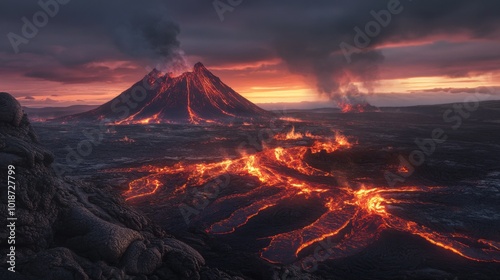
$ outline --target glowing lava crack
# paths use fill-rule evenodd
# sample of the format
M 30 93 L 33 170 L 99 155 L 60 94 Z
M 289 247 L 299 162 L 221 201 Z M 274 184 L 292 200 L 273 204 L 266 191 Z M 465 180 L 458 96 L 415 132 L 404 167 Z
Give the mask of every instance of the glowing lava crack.
M 272 116 L 270 112 L 265 111 L 239 94 L 214 75 L 201 63 L 197 63 L 191 72 L 186 72 L 176 77 L 168 73 L 164 74 L 155 69 L 142 79 L 113 99 L 94 110 L 62 118 L 66 121 L 78 120 L 113 120 L 115 124 L 147 124 L 170 123 L 189 123 L 193 124 L 210 123 L 229 123 L 236 120 L 240 121 L 265 118 Z
M 304 158 L 309 149 L 312 153 L 324 152 L 333 153 L 340 149 L 349 149 L 352 145 L 347 138 L 339 134 L 332 139 L 322 139 L 309 133 L 300 134 L 292 130 L 289 134 L 276 135 L 275 139 L 284 140 L 308 138 L 314 144 L 307 146 L 268 149 L 256 154 L 214 163 L 180 164 L 164 167 L 146 166 L 121 171 L 146 172 L 146 176 L 130 182 L 129 189 L 124 194 L 127 200 L 154 195 L 168 188 L 160 183 L 165 182 L 172 178 L 186 178 L 176 186 L 169 185 L 170 194 L 161 199 L 172 199 L 177 195 L 186 195 L 191 188 L 198 188 L 225 174 L 255 177 L 261 183 L 252 189 L 229 195 L 216 197 L 213 203 L 223 204 L 241 200 L 250 201 L 208 227 L 207 232 L 214 234 L 230 234 L 264 211 L 276 207 L 285 201 L 299 197 L 306 200 L 313 198 L 323 201 L 325 212 L 314 221 L 305 227 L 271 236 L 269 245 L 261 251 L 261 257 L 273 263 L 290 263 L 314 253 L 317 248 L 323 250 L 329 259 L 341 258 L 353 255 L 375 241 L 383 230 L 392 229 L 418 236 L 433 244 L 463 257 L 477 261 L 500 262 L 500 242 L 473 238 L 445 232 L 438 232 L 416 222 L 401 217 L 392 212 L 419 203 L 417 195 L 443 191 L 444 187 L 426 187 L 410 186 L 398 188 L 371 187 L 367 186 L 355 189 L 348 186 L 333 188 L 324 182 L 332 181 L 334 175 L 317 169 L 307 164 Z

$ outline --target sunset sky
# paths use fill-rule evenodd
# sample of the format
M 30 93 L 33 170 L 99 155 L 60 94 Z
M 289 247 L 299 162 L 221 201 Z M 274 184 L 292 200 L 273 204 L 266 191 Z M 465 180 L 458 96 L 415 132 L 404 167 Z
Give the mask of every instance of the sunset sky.
M 140 1 L 122 0 L 100 1 L 65 0 L 67 4 L 58 4 L 58 11 L 48 18 L 48 23 L 38 28 L 37 35 L 19 44 L 17 54 L 11 42 L 14 34 L 22 37 L 23 16 L 33 23 L 33 15 L 44 9 L 34 1 L 3 1 L 0 5 L 1 34 L 0 47 L 0 90 L 12 93 L 23 105 L 36 107 L 84 104 L 102 104 L 125 90 L 155 67 L 164 69 L 184 58 L 188 67 L 176 67 L 175 72 L 188 70 L 195 63 L 200 61 L 224 82 L 254 103 L 307 102 L 323 105 L 345 93 L 347 86 L 354 85 L 375 105 L 400 105 L 427 104 L 459 101 L 471 94 L 479 92 L 489 99 L 500 99 L 500 1 L 335 1 L 329 0 L 307 1 L 286 0 L 281 1 L 245 0 L 235 7 L 223 6 L 240 1 L 174 1 L 166 0 Z M 360 51 L 351 56 L 352 62 L 348 62 L 341 48 L 342 42 L 355 47 L 356 27 L 362 30 L 376 20 L 373 14 L 385 15 L 390 6 L 398 13 L 390 13 L 391 19 L 380 17 L 386 22 L 377 25 L 380 29 Z M 49 3 L 57 0 L 42 0 Z

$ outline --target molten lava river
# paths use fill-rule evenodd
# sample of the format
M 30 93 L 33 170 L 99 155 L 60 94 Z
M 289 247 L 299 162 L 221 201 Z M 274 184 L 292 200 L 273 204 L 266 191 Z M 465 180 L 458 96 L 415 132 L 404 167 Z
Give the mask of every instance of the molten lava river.
M 279 134 L 274 137 L 276 141 L 287 141 L 299 139 L 307 139 L 311 145 L 304 145 L 269 148 L 253 154 L 211 163 L 180 163 L 169 166 L 155 166 L 149 165 L 136 168 L 113 170 L 124 172 L 135 172 L 144 176 L 130 182 L 128 190 L 123 193 L 127 201 L 156 196 L 163 192 L 162 200 L 167 200 L 192 193 L 192 189 L 199 189 L 198 194 L 203 194 L 204 187 L 224 183 L 227 189 L 240 187 L 230 183 L 234 176 L 246 178 L 252 177 L 256 183 L 250 189 L 248 186 L 224 195 L 220 194 L 210 198 L 211 204 L 238 204 L 233 210 L 207 225 L 205 229 L 209 234 L 218 235 L 235 234 L 236 230 L 258 216 L 264 211 L 277 206 L 285 201 L 296 199 L 321 201 L 325 210 L 311 223 L 296 229 L 267 237 L 268 245 L 259 252 L 262 258 L 273 263 L 291 263 L 305 257 L 323 242 L 331 245 L 327 248 L 329 260 L 354 255 L 374 242 L 384 230 L 390 229 L 408 233 L 422 238 L 430 243 L 470 260 L 490 262 L 500 262 L 500 242 L 462 235 L 451 232 L 434 230 L 427 226 L 399 215 L 401 210 L 416 204 L 429 203 L 420 201 L 417 197 L 423 193 L 440 193 L 447 188 L 438 186 L 411 186 L 395 187 L 360 185 L 362 186 L 338 185 L 334 179 L 336 174 L 318 169 L 307 163 L 306 156 L 317 154 L 326 154 L 330 155 L 342 150 L 350 149 L 357 144 L 338 132 L 335 137 L 327 138 L 313 135 L 309 133 L 301 134 L 293 130 L 288 133 Z

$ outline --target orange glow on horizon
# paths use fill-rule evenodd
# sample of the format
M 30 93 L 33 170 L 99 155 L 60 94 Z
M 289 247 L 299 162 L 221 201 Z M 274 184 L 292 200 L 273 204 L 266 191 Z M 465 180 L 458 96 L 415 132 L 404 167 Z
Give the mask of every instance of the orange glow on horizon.
M 276 59 L 264 62 L 222 66 L 206 67 L 210 70 L 224 82 L 253 103 L 273 103 L 286 102 L 291 103 L 328 101 L 327 96 L 318 94 L 313 82 L 300 75 L 290 73 Z M 34 107 L 60 107 L 85 104 L 94 105 L 101 105 L 117 96 L 131 86 L 146 74 L 144 69 L 138 69 L 136 74 L 117 78 L 117 82 L 92 82 L 84 84 L 67 84 L 56 82 L 20 77 L 16 77 L 7 80 L 4 91 L 10 92 L 16 96 L 23 106 Z M 374 94 L 381 93 L 390 93 L 404 96 L 411 92 L 415 92 L 437 88 L 472 88 L 488 86 L 500 86 L 500 72 L 481 74 L 468 77 L 450 77 L 440 76 L 418 77 L 404 77 L 406 72 L 399 69 L 381 69 L 381 79 L 375 85 Z M 369 92 L 358 82 L 354 82 L 363 92 Z M 115 62 L 114 66 L 121 65 L 125 62 Z M 407 72 L 411 75 L 411 66 Z M 23 85 L 22 89 L 19 88 L 19 83 Z M 403 76 L 399 78 L 390 75 Z M 262 65 L 269 66 L 261 68 Z

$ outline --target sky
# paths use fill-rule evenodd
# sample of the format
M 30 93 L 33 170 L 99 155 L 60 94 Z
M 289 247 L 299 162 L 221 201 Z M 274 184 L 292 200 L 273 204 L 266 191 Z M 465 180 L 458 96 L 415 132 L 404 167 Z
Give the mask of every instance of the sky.
M 137 1 L 127 0 L 55 0 L 25 1 L 5 0 L 0 5 L 0 91 L 10 92 L 25 106 L 38 107 L 104 103 L 128 88 L 154 68 L 175 73 L 189 71 L 198 60 L 231 87 L 254 103 L 271 105 L 279 102 L 292 107 L 323 107 L 340 102 L 369 102 L 378 106 L 391 106 L 458 102 L 478 93 L 485 99 L 500 99 L 500 1 L 433 0 L 388 0 L 378 1 L 290 0 L 186 0 L 182 1 L 164 0 Z

